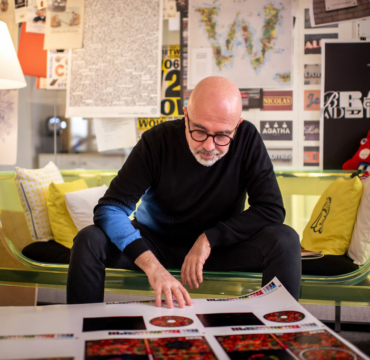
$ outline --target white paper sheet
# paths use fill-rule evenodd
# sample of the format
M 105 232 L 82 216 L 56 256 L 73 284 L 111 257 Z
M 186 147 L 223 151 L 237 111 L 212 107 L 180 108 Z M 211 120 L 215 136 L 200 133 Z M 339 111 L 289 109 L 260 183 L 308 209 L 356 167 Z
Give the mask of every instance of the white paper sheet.
M 357 2 L 357 0 L 325 0 L 325 5 L 326 11 L 330 11 L 340 9 L 356 6 L 358 5 Z
M 58 90 L 65 90 L 67 87 L 68 70 L 69 50 L 60 51 L 52 50 L 48 50 L 47 67 L 47 89 L 49 90 L 53 89 Z
M 60 1 L 48 0 L 48 4 L 46 16 L 46 23 L 45 34 L 44 49 L 47 50 L 70 49 L 77 49 L 82 47 L 84 22 L 84 0 L 68 0 L 67 5 L 65 1 Z
M 84 48 L 72 51 L 67 92 L 67 117 L 75 116 L 112 118 L 127 117 L 156 117 L 160 115 L 161 47 L 162 37 L 162 5 L 161 0 L 125 0 L 113 2 L 109 0 L 86 0 Z
M 98 150 L 99 152 L 104 151 L 123 148 L 128 147 L 134 147 L 137 141 L 136 128 L 136 123 L 135 119 L 110 118 L 108 119 L 94 118 L 94 126 L 96 135 Z
M 14 307 L 0 308 L 0 359 L 35 359 L 44 357 L 70 357 L 76 360 L 88 359 L 93 355 L 95 360 L 104 355 L 125 356 L 142 354 L 144 358 L 163 358 L 168 355 L 183 357 L 193 355 L 197 358 L 220 359 L 229 359 L 232 354 L 247 357 L 259 353 L 258 358 L 279 353 L 292 358 L 304 358 L 301 354 L 311 351 L 312 358 L 325 358 L 325 355 L 348 355 L 352 358 L 369 359 L 352 345 L 340 337 L 316 319 L 291 297 L 291 296 L 276 278 L 263 288 L 245 296 L 227 299 L 193 299 L 194 305 L 181 309 L 177 307 L 172 309 L 155 307 L 155 300 L 76 305 L 63 305 L 39 307 Z
M 14 0 L 15 5 L 15 19 L 16 23 L 18 23 L 25 22 L 27 19 L 27 14 L 28 0 Z M 9 0 L 12 1 L 14 1 L 13 0 Z
M 4 90 L 0 92 L 0 165 L 15 165 L 17 157 L 17 143 L 18 121 L 18 90 Z
M 27 16 L 26 25 L 26 32 L 41 33 L 41 34 L 45 33 L 46 12 L 46 8 L 42 9 L 38 9 L 36 0 L 28 0 Z

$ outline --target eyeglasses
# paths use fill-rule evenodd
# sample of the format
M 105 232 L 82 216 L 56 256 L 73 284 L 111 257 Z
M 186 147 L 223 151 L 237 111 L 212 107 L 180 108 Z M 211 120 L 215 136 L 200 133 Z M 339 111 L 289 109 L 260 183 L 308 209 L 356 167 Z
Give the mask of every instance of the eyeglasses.
M 232 140 L 234 140 L 235 136 L 235 132 L 233 138 L 229 136 L 217 134 L 218 135 L 212 135 L 200 130 L 190 130 L 190 120 L 189 115 L 187 115 L 188 125 L 188 130 L 192 139 L 197 142 L 202 142 L 207 141 L 208 137 L 212 137 L 215 144 L 219 146 L 226 146 L 230 144 Z M 238 124 L 233 131 L 237 132 L 236 131 L 239 125 L 239 122 Z

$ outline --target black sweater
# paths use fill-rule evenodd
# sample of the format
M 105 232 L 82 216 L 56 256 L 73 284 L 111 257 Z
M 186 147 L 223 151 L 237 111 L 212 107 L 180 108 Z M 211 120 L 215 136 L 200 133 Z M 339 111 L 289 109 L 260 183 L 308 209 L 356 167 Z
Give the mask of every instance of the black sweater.
M 197 162 L 190 150 L 186 139 L 184 119 L 162 123 L 145 132 L 112 182 L 104 197 L 100 199 L 95 209 L 94 218 L 95 223 L 104 230 L 113 242 L 133 260 L 148 249 L 138 230 L 134 229 L 127 217 L 135 208 L 136 204 L 142 196 L 142 201 L 135 215 L 137 221 L 148 228 L 165 242 L 172 244 L 191 247 L 199 235 L 204 232 L 212 247 L 233 245 L 249 239 L 266 225 L 283 222 L 285 215 L 282 199 L 270 159 L 260 135 L 254 125 L 244 120 L 240 125 L 226 155 L 209 168 Z M 245 211 L 246 193 L 250 207 Z

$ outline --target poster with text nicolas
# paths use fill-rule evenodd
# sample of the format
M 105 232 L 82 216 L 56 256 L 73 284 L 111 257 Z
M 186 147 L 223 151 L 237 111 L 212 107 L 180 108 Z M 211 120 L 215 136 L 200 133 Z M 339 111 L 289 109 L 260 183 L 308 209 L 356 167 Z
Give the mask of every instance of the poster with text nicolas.
M 344 41 L 324 41 L 323 50 L 323 79 L 321 101 L 322 106 L 323 146 L 323 169 L 342 169 L 343 164 L 354 156 L 359 149 L 361 140 L 365 138 L 370 128 L 370 57 L 370 42 L 345 42 Z M 366 151 L 359 153 L 362 163 L 370 163 L 370 151 Z

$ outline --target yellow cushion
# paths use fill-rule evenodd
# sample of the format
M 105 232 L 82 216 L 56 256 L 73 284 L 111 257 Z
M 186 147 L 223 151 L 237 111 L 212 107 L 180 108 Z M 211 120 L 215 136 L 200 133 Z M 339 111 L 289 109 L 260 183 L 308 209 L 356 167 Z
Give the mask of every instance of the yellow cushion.
M 48 212 L 51 228 L 54 235 L 55 241 L 68 248 L 72 248 L 74 237 L 77 235 L 78 231 L 67 209 L 65 199 L 65 193 L 86 189 L 88 184 L 82 179 L 71 182 L 67 182 L 58 184 L 52 183 L 49 185 L 49 189 L 47 202 Z
M 310 219 L 304 231 L 301 244 L 303 248 L 329 255 L 344 255 L 348 249 L 354 226 L 356 219 L 357 211 L 362 193 L 362 184 L 357 176 L 350 180 L 346 180 L 342 178 L 338 179 L 327 188 L 320 198 L 314 209 Z

